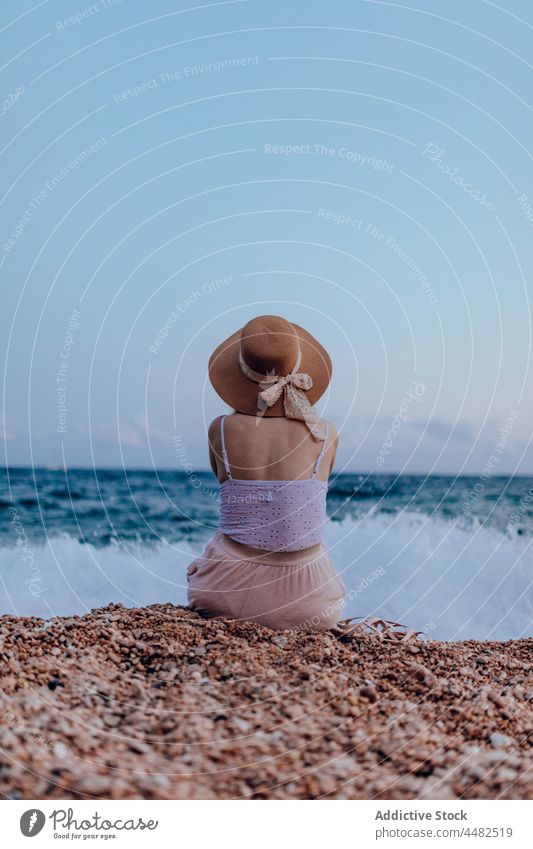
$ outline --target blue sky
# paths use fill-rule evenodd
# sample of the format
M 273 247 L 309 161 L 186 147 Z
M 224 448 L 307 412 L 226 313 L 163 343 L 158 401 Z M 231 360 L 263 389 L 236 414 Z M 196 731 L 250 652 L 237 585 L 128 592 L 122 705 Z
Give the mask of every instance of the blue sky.
M 178 437 L 192 466 L 206 468 L 205 425 L 224 408 L 206 380 L 206 364 L 214 345 L 257 313 L 277 313 L 306 326 L 332 353 L 335 377 L 320 409 L 342 430 L 338 469 L 478 474 L 497 455 L 496 472 L 533 473 L 531 433 L 531 312 L 533 249 L 532 53 L 533 11 L 529 2 L 397 2 L 265 3 L 254 0 L 221 3 L 47 2 L 3 2 L 1 7 L 2 103 L 0 274 L 2 278 L 1 351 L 4 365 L 2 423 L 7 464 L 180 466 L 175 447 Z M 380 465 L 376 460 L 392 428 L 391 444 Z M 413 399 L 413 381 L 424 389 Z

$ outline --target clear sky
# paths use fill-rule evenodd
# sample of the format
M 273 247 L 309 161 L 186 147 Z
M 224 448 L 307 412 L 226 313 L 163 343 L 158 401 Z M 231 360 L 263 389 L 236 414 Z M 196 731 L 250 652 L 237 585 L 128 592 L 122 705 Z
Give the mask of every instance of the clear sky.
M 492 473 L 532 472 L 531 282 L 533 275 L 533 50 L 533 8 L 529 0 L 384 2 L 345 0 L 323 3 L 240 0 L 218 3 L 3 0 L 0 13 L 2 56 L 0 265 L 2 301 L 0 336 L 3 376 L 1 423 L 7 464 L 164 466 L 206 468 L 205 423 L 224 409 L 206 379 L 207 359 L 216 344 L 255 314 L 275 312 L 306 326 L 331 351 L 335 377 L 320 410 L 341 429 L 340 470 L 480 473 L 493 456 Z

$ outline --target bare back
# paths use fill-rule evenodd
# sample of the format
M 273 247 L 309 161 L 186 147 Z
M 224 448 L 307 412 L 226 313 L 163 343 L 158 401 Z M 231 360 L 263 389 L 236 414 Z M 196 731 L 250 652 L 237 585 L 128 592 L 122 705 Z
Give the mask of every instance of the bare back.
M 304 422 L 283 417 L 259 417 L 237 413 L 233 413 L 225 418 L 225 442 L 232 474 L 236 478 L 247 480 L 294 480 L 310 478 L 318 456 L 324 444 L 314 440 Z M 210 426 L 208 434 L 211 466 L 220 483 L 228 478 L 223 465 L 220 426 L 221 417 L 217 417 Z M 326 451 L 316 475 L 317 479 L 327 481 L 332 468 L 337 448 L 338 438 L 334 425 L 329 423 Z

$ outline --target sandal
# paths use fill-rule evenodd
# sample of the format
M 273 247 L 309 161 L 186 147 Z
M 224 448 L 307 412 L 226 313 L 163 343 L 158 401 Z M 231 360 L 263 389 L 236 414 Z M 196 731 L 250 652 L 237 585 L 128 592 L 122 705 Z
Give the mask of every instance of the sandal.
M 368 636 L 378 637 L 381 641 L 390 642 L 409 642 L 418 638 L 423 632 L 409 628 L 403 624 L 380 618 L 366 617 L 353 617 L 339 621 L 334 629 L 332 629 L 333 633 L 341 639 L 347 639 Z

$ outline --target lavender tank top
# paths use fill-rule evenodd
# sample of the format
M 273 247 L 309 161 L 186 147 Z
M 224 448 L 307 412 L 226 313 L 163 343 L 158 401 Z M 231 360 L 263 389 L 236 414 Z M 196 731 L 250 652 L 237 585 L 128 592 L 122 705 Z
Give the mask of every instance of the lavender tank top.
M 302 480 L 248 480 L 232 478 L 224 437 L 224 416 L 221 421 L 221 438 L 223 462 L 228 479 L 219 485 L 220 503 L 220 514 L 219 529 L 226 535 L 238 542 L 269 551 L 296 551 L 321 543 L 326 519 L 326 508 L 327 482 L 316 479 L 316 474 L 324 455 L 327 441 L 327 429 L 322 449 L 316 461 L 311 478 Z

